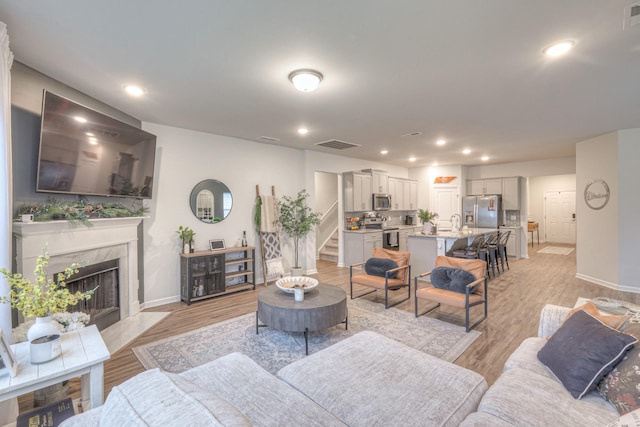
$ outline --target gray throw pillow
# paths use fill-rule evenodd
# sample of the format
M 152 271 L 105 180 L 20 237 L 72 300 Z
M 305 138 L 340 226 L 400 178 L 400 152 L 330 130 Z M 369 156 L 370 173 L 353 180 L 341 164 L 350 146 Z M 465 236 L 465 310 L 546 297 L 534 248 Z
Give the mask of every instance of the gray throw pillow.
M 385 277 L 385 274 L 388 270 L 393 269 L 398 267 L 398 264 L 394 260 L 386 258 L 370 258 L 365 265 L 365 272 L 370 275 Z M 398 271 L 389 273 L 388 278 L 396 278 Z
M 436 267 L 431 271 L 430 280 L 434 287 L 461 293 L 466 293 L 466 286 L 476 280 L 475 276 L 471 273 L 463 269 L 448 267 Z M 474 286 L 469 290 L 472 294 L 475 290 L 476 286 Z
M 638 340 L 634 337 L 620 332 L 605 325 L 587 313 L 581 310 L 570 316 L 558 330 L 550 338 L 538 353 L 538 359 L 552 371 L 574 398 L 579 399 L 594 389 L 603 378 L 619 363 Z

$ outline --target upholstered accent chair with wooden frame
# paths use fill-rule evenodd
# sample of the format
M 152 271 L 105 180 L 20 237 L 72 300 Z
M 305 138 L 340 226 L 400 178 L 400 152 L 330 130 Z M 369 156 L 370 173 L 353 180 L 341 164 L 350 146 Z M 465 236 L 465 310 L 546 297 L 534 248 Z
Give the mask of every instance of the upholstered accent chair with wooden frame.
M 435 267 L 446 267 L 462 269 L 468 271 L 477 279 L 465 286 L 465 293 L 457 292 L 446 289 L 437 288 L 430 284 L 419 288 L 419 282 L 426 284 L 425 280 L 421 281 L 419 279 L 429 276 L 431 272 L 422 273 L 414 278 L 415 317 L 431 312 L 443 304 L 465 309 L 465 328 L 467 333 L 488 317 L 488 303 L 487 290 L 488 286 L 487 269 L 487 265 L 485 261 L 478 259 L 466 259 L 441 256 L 437 256 Z M 478 305 L 484 305 L 484 315 L 472 325 L 470 327 L 470 308 Z M 419 314 L 419 300 L 429 301 L 437 305 Z
M 385 305 L 385 309 L 394 306 L 410 299 L 411 267 L 409 264 L 410 258 L 410 252 L 405 252 L 388 250 L 381 248 L 374 248 L 372 258 L 385 258 L 393 260 L 398 266 L 384 272 L 384 276 L 370 275 L 364 271 L 359 274 L 354 274 L 354 267 L 364 266 L 367 261 L 354 264 L 350 266 L 350 293 L 351 299 L 358 298 L 380 290 L 384 290 Z M 406 287 L 407 289 L 407 297 L 390 305 L 389 302 L 389 291 L 399 290 Z M 354 296 L 354 284 L 374 288 L 373 290 Z

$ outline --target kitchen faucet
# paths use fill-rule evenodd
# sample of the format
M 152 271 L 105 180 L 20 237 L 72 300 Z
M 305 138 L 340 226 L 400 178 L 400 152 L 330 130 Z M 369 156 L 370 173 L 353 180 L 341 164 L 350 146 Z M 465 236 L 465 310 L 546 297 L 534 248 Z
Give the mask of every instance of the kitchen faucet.
M 461 215 L 457 214 L 453 214 L 450 219 L 452 223 L 452 231 L 454 232 L 458 232 L 460 231 L 461 221 Z

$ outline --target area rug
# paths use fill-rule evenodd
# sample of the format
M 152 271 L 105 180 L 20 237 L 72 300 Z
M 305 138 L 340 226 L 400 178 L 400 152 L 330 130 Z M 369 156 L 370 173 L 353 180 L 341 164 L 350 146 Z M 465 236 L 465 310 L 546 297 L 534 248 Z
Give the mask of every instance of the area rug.
M 256 334 L 256 321 L 255 312 L 142 346 L 133 348 L 134 353 L 146 369 L 158 367 L 169 372 L 181 372 L 208 362 L 232 352 L 240 352 L 246 354 L 268 371 L 274 374 L 283 367 L 305 356 L 305 345 L 303 333 L 290 333 L 267 328 L 260 328 L 260 334 Z M 424 352 L 451 362 L 458 358 L 481 334 L 477 331 L 465 332 L 465 328 L 424 316 L 417 318 L 411 313 L 393 308 L 385 310 L 384 305 L 366 300 L 349 300 L 348 305 L 348 331 L 343 324 L 323 331 L 309 333 L 309 353 L 314 353 L 361 331 L 373 331 L 391 338 Z
M 568 255 L 573 252 L 575 248 L 567 247 L 548 246 L 536 252 L 539 253 L 553 254 L 560 255 Z

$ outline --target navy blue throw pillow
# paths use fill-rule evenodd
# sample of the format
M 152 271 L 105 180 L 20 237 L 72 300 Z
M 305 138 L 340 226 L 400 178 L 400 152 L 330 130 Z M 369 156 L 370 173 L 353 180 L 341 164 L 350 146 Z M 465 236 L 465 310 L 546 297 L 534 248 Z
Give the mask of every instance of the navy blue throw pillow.
M 638 340 L 631 336 L 620 332 L 605 325 L 581 309 L 565 320 L 564 324 L 553 334 L 538 353 L 538 359 L 552 371 L 574 398 L 580 399 L 596 387 L 601 380 L 619 363 Z
M 384 277 L 387 270 L 393 269 L 398 267 L 398 264 L 394 260 L 386 258 L 370 258 L 365 265 L 365 270 L 368 275 L 371 275 Z M 395 278 L 398 272 L 396 271 L 389 274 L 389 278 Z
M 461 293 L 466 293 L 466 286 L 476 280 L 475 276 L 471 273 L 463 269 L 448 267 L 437 267 L 432 270 L 430 277 L 430 281 L 434 287 Z M 476 285 L 470 289 L 470 294 L 475 291 Z

